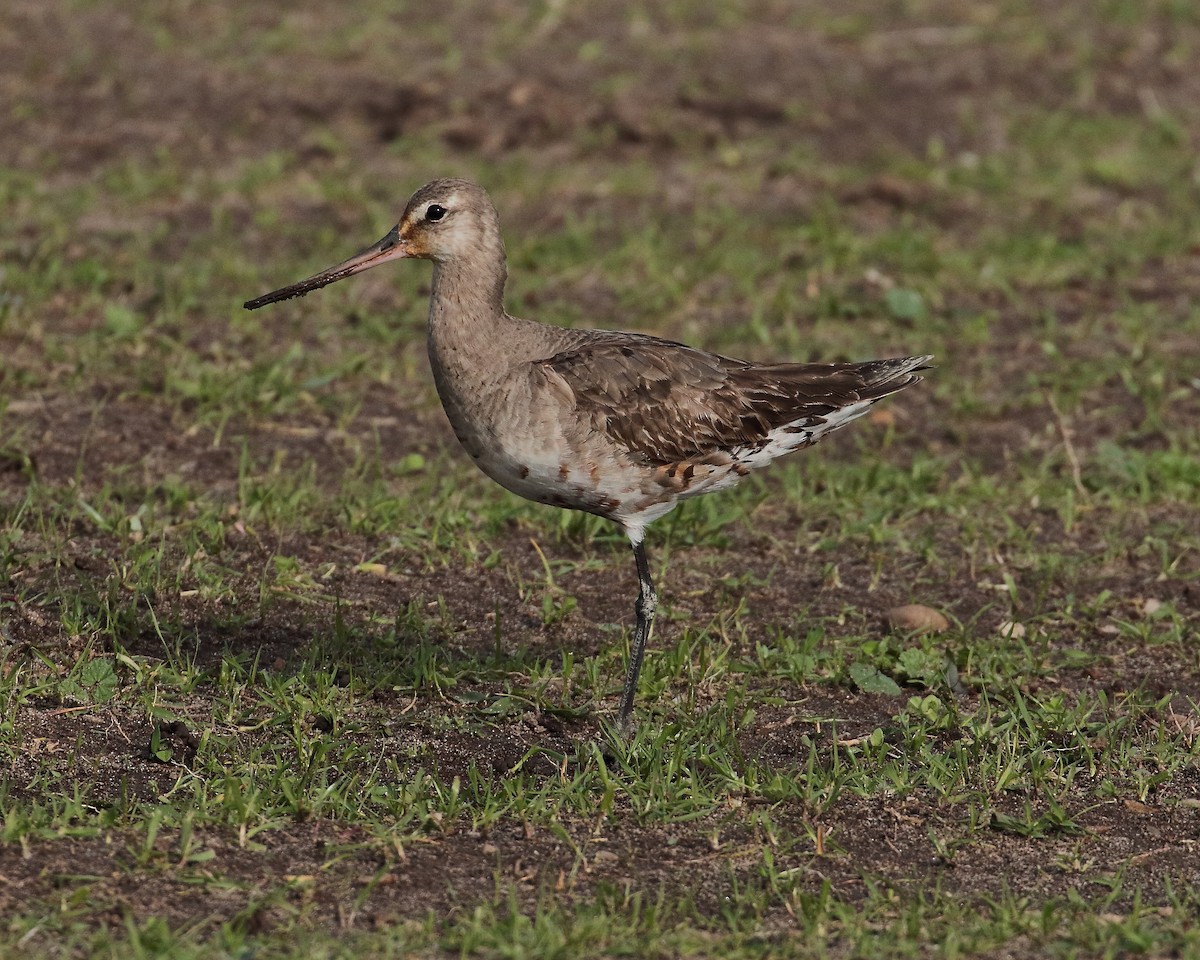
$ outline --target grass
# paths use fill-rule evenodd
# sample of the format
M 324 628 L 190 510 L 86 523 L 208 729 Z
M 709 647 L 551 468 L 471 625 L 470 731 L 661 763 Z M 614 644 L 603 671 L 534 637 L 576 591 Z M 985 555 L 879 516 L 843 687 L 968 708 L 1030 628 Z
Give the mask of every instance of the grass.
M 64 62 L 53 31 L 30 26 L 27 57 L 11 68 L 23 159 L 0 169 L 0 431 L 0 796 L 0 953 L 36 956 L 814 956 L 1197 955 L 1192 829 L 1197 801 L 1199 402 L 1196 381 L 1194 116 L 1181 87 L 1198 37 L 1194 15 L 1179 4 L 1068 5 L 1054 15 L 1023 4 L 805 16 L 788 37 L 823 51 L 825 98 L 790 59 L 751 62 L 753 75 L 796 82 L 783 93 L 728 74 L 713 51 L 758 49 L 757 13 L 671 3 L 652 18 L 611 6 L 586 23 L 561 4 L 479 22 L 452 12 L 417 23 L 375 3 L 352 25 L 305 6 L 267 25 L 248 9 L 188 4 L 114 17 L 80 2 L 51 12 L 91 36 Z M 651 560 L 664 598 L 630 738 L 608 729 L 627 653 L 635 587 L 627 543 L 604 521 L 521 503 L 470 469 L 446 431 L 424 366 L 424 268 L 372 273 L 265 315 L 244 313 L 241 301 L 336 261 L 384 232 L 410 187 L 450 167 L 487 183 L 505 221 L 513 311 L 569 324 L 642 328 L 738 355 L 798 359 L 933 352 L 939 367 L 875 418 L 728 493 L 687 503 L 652 529 Z M 880 626 L 886 608 L 916 601 L 944 611 L 952 626 L 938 635 L 902 635 Z M 153 81 L 195 133 L 180 139 L 138 86 L 158 57 L 171 61 L 188 92 Z M 906 35 L 946 71 L 893 125 L 910 66 Z M 1052 78 L 1052 92 L 1010 71 L 954 94 L 955 73 L 974 60 Z M 102 89 L 161 139 L 104 119 Z M 73 165 L 77 128 L 96 140 L 87 168 Z M 537 87 L 523 93 L 500 74 L 519 62 Z M 75 117 L 58 121 L 44 90 L 61 90 Z M 863 115 L 853 138 L 840 110 L 851 101 Z M 839 57 L 879 81 L 864 93 Z

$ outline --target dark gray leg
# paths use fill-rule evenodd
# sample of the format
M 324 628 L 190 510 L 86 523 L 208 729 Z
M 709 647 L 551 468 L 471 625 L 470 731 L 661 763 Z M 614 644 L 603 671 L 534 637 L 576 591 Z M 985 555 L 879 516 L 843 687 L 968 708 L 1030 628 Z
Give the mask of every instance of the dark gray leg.
M 634 640 L 627 669 L 626 680 L 619 712 L 619 721 L 622 728 L 627 727 L 632 710 L 646 645 L 652 626 L 658 598 L 651 577 L 643 541 L 633 545 L 640 590 L 635 606 L 637 620 Z

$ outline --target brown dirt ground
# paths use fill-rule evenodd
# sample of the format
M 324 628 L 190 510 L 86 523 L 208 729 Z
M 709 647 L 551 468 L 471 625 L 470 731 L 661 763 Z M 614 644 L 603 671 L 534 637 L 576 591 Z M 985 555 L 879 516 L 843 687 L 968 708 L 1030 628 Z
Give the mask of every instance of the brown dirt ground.
M 97 167 L 169 150 L 181 164 L 223 165 L 285 147 L 315 166 L 331 162 L 314 129 L 330 125 L 369 170 L 390 162 L 385 147 L 412 130 L 437 130 L 450 157 L 527 150 L 580 166 L 649 158 L 669 175 L 689 152 L 764 134 L 807 144 L 820 162 L 867 164 L 882 153 L 925 150 L 934 137 L 954 151 L 993 149 L 1005 131 L 987 118 L 1014 103 L 1075 106 L 1069 50 L 1033 49 L 1025 62 L 1009 60 L 980 33 L 956 34 L 958 4 L 933 5 L 928 34 L 898 22 L 842 39 L 774 23 L 702 32 L 699 44 L 665 34 L 684 70 L 657 59 L 627 87 L 604 93 L 603 77 L 639 54 L 634 40 L 613 28 L 597 61 L 564 54 L 607 29 L 605 10 L 568 14 L 547 33 L 547 56 L 515 66 L 472 58 L 471 32 L 492 30 L 511 9 L 496 3 L 492 20 L 449 14 L 468 54 L 464 67 L 393 78 L 309 55 L 268 57 L 241 71 L 208 61 L 202 48 L 162 50 L 128 9 L 10 0 L 0 32 L 0 99 L 24 109 L 0 111 L 0 148 L 8 165 L 44 172 L 47 186 L 87 179 Z M 515 827 L 484 836 L 451 830 L 386 858 L 355 828 L 315 820 L 262 834 L 265 852 L 250 852 L 219 831 L 201 837 L 215 857 L 201 866 L 179 866 L 166 832 L 149 867 L 130 871 L 131 851 L 107 837 L 0 847 L 0 912 L 6 913 L 88 881 L 118 921 L 126 911 L 186 922 L 239 915 L 257 930 L 297 915 L 333 928 L 460 910 L 493 896 L 495 868 L 525 891 L 588 895 L 601 883 L 693 889 L 701 913 L 719 909 L 724 863 L 744 872 L 758 862 L 761 838 L 732 811 L 718 822 L 643 829 L 630 817 L 603 827 L 567 822 L 587 865 L 573 875 L 571 848 L 544 829 Z M 1127 886 L 1158 900 L 1168 878 L 1200 879 L 1176 840 L 1199 837 L 1195 810 L 1147 804 L 1105 804 L 1081 816 L 1087 835 L 1032 843 L 1004 833 L 985 836 L 949 864 L 936 856 L 929 833 L 955 837 L 965 825 L 919 794 L 887 807 L 845 796 L 821 817 L 831 852 L 797 859 L 814 887 L 826 877 L 849 900 L 871 874 L 902 887 L 936 880 L 946 888 L 985 897 L 1009 888 L 1035 896 L 1090 891 L 1125 864 Z M 84 395 L 56 391 L 52 375 L 23 390 L 0 374 L 22 423 L 22 448 L 45 485 L 98 487 L 117 474 L 144 485 L 169 472 L 220 495 L 233 490 L 243 437 L 284 450 L 289 465 L 312 461 L 330 479 L 345 468 L 349 440 L 381 442 L 383 457 L 453 445 L 439 410 L 380 390 L 346 436 L 321 419 L 228 424 L 221 442 L 145 392 L 126 394 L 122 383 L 93 383 Z M 666 603 L 710 621 L 731 598 L 720 584 L 730 565 L 771 581 L 745 595 L 757 624 L 788 622 L 798 593 L 811 595 L 813 616 L 836 616 L 848 595 L 871 584 L 871 557 L 839 556 L 840 590 L 823 582 L 824 558 L 793 554 L 742 524 L 728 533 L 728 547 L 676 549 Z M 413 600 L 444 600 L 454 623 L 452 655 L 469 657 L 492 648 L 488 615 L 513 603 L 515 582 L 538 580 L 542 562 L 517 521 L 499 541 L 503 565 L 401 572 L 386 581 L 340 572 L 331 584 L 358 618 Z M 146 758 L 148 723 L 102 709 L 78 714 L 47 703 L 20 717 L 29 742 L 74 746 L 69 769 L 94 787 L 94 802 L 154 798 L 175 774 Z M 1194 136 L 1200 134 L 1200 70 L 1171 68 L 1166 24 L 1132 36 L 1096 34 L 1090 109 L 1125 114 L 1144 109 L 1137 91 L 1149 87 Z M 231 636 L 221 610 L 187 598 L 163 598 L 169 615 L 197 632 L 201 663 L 229 649 L 287 665 L 329 618 L 281 601 L 264 621 Z M 424 744 L 424 755 L 448 776 L 487 759 L 500 777 L 533 747 L 563 748 L 594 733 L 591 721 L 527 716 L 498 722 L 487 738 L 447 736 Z M 614 563 L 567 576 L 562 585 L 581 601 L 577 615 L 546 629 L 529 599 L 531 655 L 597 654 L 596 621 L 626 614 L 633 590 L 632 569 Z M 1046 676 L 1045 688 L 1074 691 L 1177 690 L 1183 652 L 1145 653 L 1069 624 L 1066 643 L 1087 640 L 1100 655 L 1097 666 Z M 1054 441 L 1049 409 L 1006 410 L 1000 393 L 991 419 L 946 425 L 923 441 L 995 468 Z M 950 612 L 967 621 L 993 600 L 968 569 L 928 571 L 919 557 L 901 558 L 871 601 L 876 610 L 910 599 L 905 585 L 935 580 Z M 822 688 L 791 689 L 806 716 L 839 716 L 844 738 L 871 731 L 897 710 L 890 699 Z M 1090 592 L 1106 588 L 1134 603 L 1149 594 L 1191 610 L 1200 607 L 1196 584 L 1155 584 L 1155 558 L 1132 555 L 1093 576 Z M 951 229 L 967 229 L 972 216 L 893 178 L 882 178 L 868 190 L 839 198 L 868 218 L 916 205 L 932 206 Z M 22 606 L 10 612 L 4 639 L 67 662 L 80 652 L 49 611 Z M 1084 448 L 1141 422 L 1141 409 L 1126 393 L 1116 392 L 1094 415 L 1083 410 L 1072 425 Z M 1135 295 L 1184 305 L 1200 286 L 1194 253 L 1141 278 Z M 1049 363 L 1012 317 L 1014 335 L 1006 356 L 963 356 L 998 392 L 1012 371 Z M 790 757 L 809 726 L 783 711 L 761 713 L 746 751 Z M 105 582 L 111 541 L 81 527 L 60 576 Z M 379 545 L 331 532 L 322 542 L 288 542 L 282 551 L 309 563 L 371 556 Z M 1084 552 L 1103 539 L 1086 517 L 1068 534 L 1053 515 L 1018 517 L 1047 543 L 1071 542 Z M 1118 292 L 1097 287 L 1047 292 L 1063 321 L 1099 312 Z M 508 223 L 514 232 L 552 222 L 567 202 L 584 210 L 594 197 L 534 197 Z M 895 404 L 900 440 L 917 440 L 922 423 L 936 422 L 929 396 L 912 395 Z M 245 889 L 226 890 L 213 878 L 230 877 L 262 892 L 282 874 L 298 878 L 288 897 L 248 907 Z M 247 540 L 221 559 L 232 569 L 258 570 L 274 551 Z M 171 236 L 207 219 L 208 212 L 185 200 L 161 213 Z M 404 735 L 402 703 L 379 704 L 381 749 Z M 22 461 L 0 461 L 0 496 L 15 501 L 26 487 Z M 784 179 L 767 186 L 780 206 L 806 207 L 813 189 Z M 1073 874 L 1050 865 L 1081 842 L 1096 866 Z M 82 224 L 80 244 L 99 244 L 135 224 Z M 180 5 L 175 31 L 205 31 L 204 5 Z M 1044 5 L 1059 37 L 1071 34 L 1071 5 Z M 1180 519 L 1148 511 L 1127 521 L 1133 532 Z M 764 506 L 772 523 L 794 526 L 802 519 L 783 506 Z M 11 363 L 30 371 L 38 360 L 19 337 Z M 1041 611 L 1081 586 L 1053 581 Z M 231 196 L 228 212 L 252 233 L 251 211 Z M 158 642 L 134 632 L 131 650 L 155 656 Z M 1196 796 L 1200 784 L 1175 782 L 1162 795 Z M 279 14 L 268 5 L 246 27 L 263 27 Z M 558 555 L 584 557 L 590 547 L 556 544 Z M 337 221 L 336 209 L 305 210 L 314 221 Z M 687 191 L 663 197 L 667 207 L 688 205 Z M 56 329 L 79 321 L 64 302 Z M 801 830 L 812 816 L 800 810 L 786 826 Z M 34 583 L 50 571 L 27 568 L 19 576 Z M 463 709 L 431 702 L 431 712 Z

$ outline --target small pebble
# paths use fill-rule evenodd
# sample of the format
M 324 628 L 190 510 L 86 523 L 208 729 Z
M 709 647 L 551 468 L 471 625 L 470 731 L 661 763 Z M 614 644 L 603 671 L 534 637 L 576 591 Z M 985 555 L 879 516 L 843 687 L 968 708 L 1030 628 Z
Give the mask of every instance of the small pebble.
M 998 631 L 1001 636 L 1013 639 L 1021 639 L 1025 637 L 1027 632 L 1026 628 L 1022 623 L 1011 621 L 1004 621 L 998 626 Z
M 887 623 L 897 631 L 922 634 L 945 632 L 951 625 L 945 616 L 933 608 L 918 603 L 891 608 L 886 614 Z

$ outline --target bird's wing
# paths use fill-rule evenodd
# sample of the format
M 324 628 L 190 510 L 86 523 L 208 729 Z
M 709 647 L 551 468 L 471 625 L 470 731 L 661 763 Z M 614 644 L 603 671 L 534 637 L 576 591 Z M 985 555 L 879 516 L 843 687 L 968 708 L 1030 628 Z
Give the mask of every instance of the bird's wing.
M 790 364 L 758 365 L 717 355 L 666 340 L 630 334 L 602 334 L 535 364 L 571 394 L 578 416 L 649 464 L 670 464 L 761 445 L 776 428 L 793 425 L 798 429 L 819 426 L 833 411 L 861 401 L 877 399 L 920 378 L 906 374 L 917 367 L 913 359 L 852 364 Z

